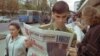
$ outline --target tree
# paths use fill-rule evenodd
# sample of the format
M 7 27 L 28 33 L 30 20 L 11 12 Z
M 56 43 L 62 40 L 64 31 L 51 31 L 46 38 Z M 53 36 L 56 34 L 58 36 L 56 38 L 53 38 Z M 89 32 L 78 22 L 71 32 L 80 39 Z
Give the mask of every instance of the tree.
M 6 1 L 4 0 L 0 0 L 0 10 L 3 16 L 5 14 L 6 8 L 7 4 L 6 6 Z
M 47 0 L 42 0 L 41 4 L 39 4 L 38 9 L 39 10 L 46 12 L 44 11 L 50 11 L 50 8 L 47 2 Z
M 0 10 L 1 10 L 3 15 L 7 13 L 11 14 L 12 16 L 15 12 L 16 14 L 19 9 L 18 0 L 0 0 Z
M 37 10 L 46 11 L 50 9 L 47 3 L 47 0 L 35 0 L 34 3 L 30 2 L 32 0 L 26 0 L 26 2 L 24 6 L 22 6 L 26 9 L 31 10 Z
M 25 9 L 30 10 L 34 9 L 33 8 L 32 4 L 31 4 L 28 2 L 26 2 L 24 6 L 25 6 Z
M 7 5 L 7 9 L 12 16 L 13 14 L 18 12 L 19 8 L 18 1 L 16 0 L 8 0 Z

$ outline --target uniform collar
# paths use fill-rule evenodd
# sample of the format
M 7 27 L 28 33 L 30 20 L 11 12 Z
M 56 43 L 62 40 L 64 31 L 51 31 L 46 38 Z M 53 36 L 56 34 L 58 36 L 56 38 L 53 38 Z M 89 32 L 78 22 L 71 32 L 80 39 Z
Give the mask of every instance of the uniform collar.
M 52 23 L 51 26 L 53 30 L 64 31 L 68 30 L 67 29 L 65 25 L 62 29 L 58 29 L 55 25 L 55 23 Z

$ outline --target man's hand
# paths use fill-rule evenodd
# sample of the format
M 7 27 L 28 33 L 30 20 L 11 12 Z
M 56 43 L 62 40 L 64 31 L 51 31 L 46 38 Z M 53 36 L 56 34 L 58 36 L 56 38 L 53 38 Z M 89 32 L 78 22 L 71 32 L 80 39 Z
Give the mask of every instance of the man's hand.
M 77 49 L 75 48 L 70 47 L 68 51 L 69 51 L 69 55 L 72 56 L 77 56 Z
M 25 47 L 28 48 L 33 46 L 34 44 L 35 46 L 35 40 L 30 39 L 26 39 L 25 42 Z

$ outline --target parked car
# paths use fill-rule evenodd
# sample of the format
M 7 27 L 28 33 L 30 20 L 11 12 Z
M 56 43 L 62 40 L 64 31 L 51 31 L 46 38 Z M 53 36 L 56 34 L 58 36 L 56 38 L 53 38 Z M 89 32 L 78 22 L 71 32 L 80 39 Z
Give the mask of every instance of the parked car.
M 0 23 L 6 23 L 11 22 L 11 19 L 6 16 L 0 16 Z

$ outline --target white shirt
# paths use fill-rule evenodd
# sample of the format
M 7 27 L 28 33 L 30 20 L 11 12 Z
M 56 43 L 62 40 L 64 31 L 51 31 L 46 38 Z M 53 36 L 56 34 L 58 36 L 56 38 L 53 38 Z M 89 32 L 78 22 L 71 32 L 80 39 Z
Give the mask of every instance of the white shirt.
M 84 34 L 80 28 L 73 22 L 74 23 L 67 24 L 66 27 L 71 28 L 76 34 L 77 38 L 77 42 L 81 42 L 83 40 L 84 36 Z
M 12 40 L 11 36 L 7 37 L 9 38 L 8 45 L 9 52 L 9 56 L 26 56 L 27 54 L 26 53 L 26 49 L 24 43 L 24 42 L 26 38 L 26 37 L 19 35 L 15 38 L 17 39 Z

